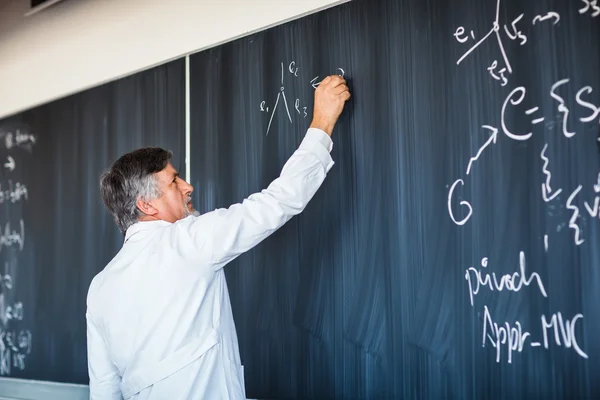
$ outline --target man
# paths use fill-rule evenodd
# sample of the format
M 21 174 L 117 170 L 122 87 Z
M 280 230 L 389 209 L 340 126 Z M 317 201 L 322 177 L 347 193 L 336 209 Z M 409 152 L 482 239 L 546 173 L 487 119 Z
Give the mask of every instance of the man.
M 90 379 L 90 395 L 92 399 L 245 399 L 244 375 L 223 267 L 242 253 L 255 246 L 304 209 L 324 180 L 333 163 L 330 154 L 332 143 L 330 136 L 350 94 L 344 78 L 330 75 L 316 88 L 313 118 L 310 128 L 299 147 L 285 164 L 280 175 L 267 188 L 228 208 L 197 215 L 191 204 L 192 186 L 180 178 L 170 162 L 171 152 L 157 148 L 144 148 L 124 155 L 101 177 L 101 191 L 104 202 L 125 237 L 123 247 L 110 263 L 91 282 L 87 299 L 88 366 Z

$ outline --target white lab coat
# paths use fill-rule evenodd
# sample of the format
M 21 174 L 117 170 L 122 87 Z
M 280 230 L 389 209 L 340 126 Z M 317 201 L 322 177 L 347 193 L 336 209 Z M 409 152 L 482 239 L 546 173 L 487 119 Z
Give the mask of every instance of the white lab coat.
M 333 164 L 330 154 L 332 143 L 330 137 L 321 130 L 310 128 L 298 148 L 283 167 L 281 175 L 264 190 L 226 209 L 220 209 L 198 216 L 191 216 L 174 223 L 163 221 L 138 222 L 128 229 L 123 247 L 114 258 L 91 282 L 87 299 L 87 341 L 91 399 L 212 399 L 245 399 L 244 373 L 240 359 L 236 332 L 223 267 L 242 253 L 252 248 L 304 209 L 322 183 Z

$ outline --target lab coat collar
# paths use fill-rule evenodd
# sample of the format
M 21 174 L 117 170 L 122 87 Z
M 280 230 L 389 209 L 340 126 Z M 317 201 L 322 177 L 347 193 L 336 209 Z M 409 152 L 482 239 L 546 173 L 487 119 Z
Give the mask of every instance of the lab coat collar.
M 171 225 L 171 223 L 163 220 L 155 220 L 153 221 L 139 221 L 132 225 L 127 229 L 124 241 L 126 242 L 134 235 L 140 232 L 148 231 L 156 229 L 162 227 L 166 226 Z

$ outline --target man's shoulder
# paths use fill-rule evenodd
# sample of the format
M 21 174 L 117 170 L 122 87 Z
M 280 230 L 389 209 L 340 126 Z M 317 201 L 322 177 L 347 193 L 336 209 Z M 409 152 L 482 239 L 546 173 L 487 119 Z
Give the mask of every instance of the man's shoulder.
M 94 276 L 88 288 L 87 297 L 86 302 L 89 309 L 93 304 L 100 293 L 103 286 L 106 280 L 108 272 L 107 270 L 108 266 L 106 266 L 98 273 Z
M 106 266 L 93 277 L 89 285 L 86 299 L 88 308 L 101 296 L 110 280 L 113 274 L 113 270 L 118 266 L 123 251 L 123 247 L 109 262 Z

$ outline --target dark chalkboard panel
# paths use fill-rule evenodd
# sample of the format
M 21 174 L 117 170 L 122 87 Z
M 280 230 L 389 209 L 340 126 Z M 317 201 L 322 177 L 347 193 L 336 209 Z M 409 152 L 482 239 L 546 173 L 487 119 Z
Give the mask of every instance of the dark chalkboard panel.
M 184 171 L 185 111 L 185 71 L 182 59 L 33 109 L 0 121 L 0 158 L 2 165 L 14 161 L 14 170 L 4 167 L 0 172 L 0 274 L 0 376 L 88 384 L 85 311 L 87 291 L 91 280 L 118 251 L 122 243 L 122 236 L 99 198 L 99 175 L 122 153 L 147 145 L 163 146 L 175 151 L 174 165 Z
M 225 207 L 270 184 L 299 143 L 310 123 L 314 85 L 327 74 L 342 73 L 348 78 L 354 95 L 334 134 L 334 168 L 307 210 L 257 247 L 230 264 L 226 270 L 239 335 L 248 398 L 598 398 L 600 394 L 600 222 L 598 216 L 600 157 L 598 142 L 600 103 L 600 11 L 592 1 L 442 0 L 373 0 L 352 2 L 191 56 L 192 182 L 196 188 L 195 197 L 202 211 Z

